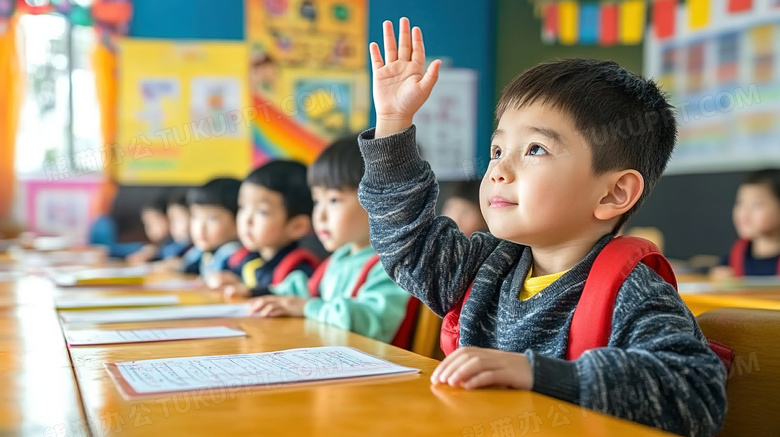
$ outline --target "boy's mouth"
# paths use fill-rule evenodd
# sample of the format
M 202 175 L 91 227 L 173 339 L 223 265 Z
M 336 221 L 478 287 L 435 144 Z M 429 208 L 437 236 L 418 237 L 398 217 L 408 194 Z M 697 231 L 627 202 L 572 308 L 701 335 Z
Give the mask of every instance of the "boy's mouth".
M 489 206 L 492 208 L 501 208 L 513 206 L 517 206 L 517 203 L 512 202 L 498 195 L 489 197 Z
M 317 237 L 321 239 L 328 239 L 331 235 L 332 234 L 328 231 L 323 230 L 316 233 Z

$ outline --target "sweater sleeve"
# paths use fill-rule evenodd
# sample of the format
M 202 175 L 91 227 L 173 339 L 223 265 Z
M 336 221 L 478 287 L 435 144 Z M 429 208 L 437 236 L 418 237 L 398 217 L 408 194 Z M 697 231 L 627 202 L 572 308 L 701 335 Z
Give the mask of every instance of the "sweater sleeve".
M 415 126 L 389 137 L 374 139 L 374 129 L 363 132 L 358 139 L 365 163 L 365 173 L 358 191 L 360 202 L 369 214 L 371 244 L 377 252 L 390 278 L 429 307 L 436 315 L 443 316 L 461 299 L 476 276 L 478 269 L 501 241 L 486 233 L 477 233 L 468 239 L 449 218 L 435 216 L 435 205 L 438 195 L 438 186 L 429 164 L 420 158 L 415 141 Z
M 304 309 L 305 317 L 355 332 L 361 335 L 389 343 L 395 335 L 405 315 L 409 296 L 389 278 L 381 265 L 376 265 L 370 271 L 365 283 L 361 286 L 356 297 L 352 298 L 341 295 L 326 301 L 320 298 L 309 299 Z
M 674 289 L 649 268 L 640 264 L 629 276 L 622 286 L 615 304 L 612 323 L 612 331 L 608 346 L 587 351 L 574 362 L 541 356 L 529 351 L 534 373 L 534 391 L 577 403 L 584 407 L 687 436 L 712 437 L 720 430 L 726 413 L 726 395 L 725 391 L 726 371 L 718 357 L 711 349 L 692 315 Z
M 310 296 L 308 288 L 309 274 L 308 276 L 304 270 L 293 270 L 283 281 L 276 285 L 270 287 L 270 292 L 276 295 L 283 296 L 293 296 L 305 298 L 309 298 Z

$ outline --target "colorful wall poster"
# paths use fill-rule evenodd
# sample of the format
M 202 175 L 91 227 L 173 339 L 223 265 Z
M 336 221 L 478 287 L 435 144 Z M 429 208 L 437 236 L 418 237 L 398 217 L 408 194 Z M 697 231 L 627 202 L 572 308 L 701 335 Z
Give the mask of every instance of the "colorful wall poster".
M 685 14 L 678 13 L 678 32 L 672 37 L 661 40 L 649 33 L 645 43 L 645 75 L 657 79 L 663 90 L 668 93 L 677 110 L 678 142 L 667 173 L 685 173 L 746 170 L 766 167 L 768 162 L 780 162 L 780 30 L 780 10 L 762 2 L 751 10 L 738 14 L 715 14 L 711 25 L 698 30 L 690 30 L 682 21 Z
M 123 183 L 161 185 L 173 184 L 196 185 L 218 176 L 244 177 L 250 168 L 250 124 L 246 119 L 251 112 L 248 85 L 249 78 L 246 66 L 247 48 L 243 42 L 178 42 L 174 41 L 124 38 L 119 42 L 119 143 L 112 146 L 117 180 Z
M 251 125 L 253 165 L 258 165 L 272 158 L 293 158 L 308 163 L 333 139 L 365 128 L 368 122 L 369 104 L 367 61 L 367 6 L 365 0 L 246 0 L 246 32 L 250 53 L 249 79 L 252 102 L 256 110 Z

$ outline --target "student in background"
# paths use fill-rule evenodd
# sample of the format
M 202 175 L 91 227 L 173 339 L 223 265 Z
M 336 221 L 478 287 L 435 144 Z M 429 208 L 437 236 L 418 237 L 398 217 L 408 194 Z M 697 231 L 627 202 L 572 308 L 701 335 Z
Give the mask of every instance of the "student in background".
M 182 270 L 184 265 L 194 262 L 200 256 L 197 248 L 192 245 L 190 234 L 190 214 L 186 199 L 187 193 L 187 189 L 177 189 L 168 197 L 167 208 L 167 215 L 169 223 L 171 237 L 171 241 L 167 244 L 160 248 L 159 255 L 160 261 L 156 262 L 154 266 L 156 270 L 165 271 L 177 271 Z
M 450 195 L 446 200 L 443 206 L 442 215 L 449 217 L 454 220 L 459 229 L 469 238 L 475 232 L 484 232 L 488 231 L 487 225 L 482 214 L 479 204 L 479 197 L 480 181 L 461 181 L 455 183 L 453 187 Z
M 242 247 L 238 240 L 236 224 L 236 216 L 238 208 L 238 193 L 242 181 L 231 178 L 217 178 L 200 187 L 190 189 L 187 194 L 187 200 L 190 210 L 190 231 L 193 244 L 201 253 L 199 260 L 184 267 L 186 273 L 198 273 L 204 278 L 208 278 L 212 274 L 228 269 L 228 259 Z
M 300 246 L 299 241 L 311 232 L 312 195 L 307 184 L 306 165 L 293 161 L 278 160 L 269 163 L 251 172 L 242 183 L 239 193 L 237 223 L 239 238 L 243 246 L 248 252 L 243 255 L 238 267 L 239 275 L 228 271 L 222 272 L 216 283 L 209 281 L 211 285 L 222 286 L 227 298 L 257 296 L 269 294 L 268 288 L 281 282 L 291 273 L 300 271 L 307 279 L 321 262 L 315 255 Z
M 310 318 L 386 342 L 400 339 L 396 337 L 407 314 L 409 295 L 390 280 L 369 242 L 369 226 L 367 212 L 358 204 L 357 189 L 365 167 L 354 135 L 335 142 L 323 151 L 309 169 L 308 179 L 314 201 L 312 219 L 315 232 L 325 249 L 334 253 L 318 269 L 311 279 L 302 271 L 293 272 L 286 280 L 269 290 L 275 295 L 255 298 L 252 311 L 255 315 L 272 317 L 285 316 Z
M 735 276 L 773 276 L 780 275 L 780 169 L 767 169 L 749 173 L 739 186 L 733 212 L 733 221 L 739 237 L 732 247 L 730 253 L 723 261 L 723 266 L 712 268 L 711 275 L 716 279 L 723 279 Z
M 162 195 L 158 195 L 143 207 L 141 213 L 141 217 L 146 235 L 150 243 L 145 245 L 139 250 L 127 256 L 127 262 L 133 264 L 141 264 L 159 259 L 159 252 L 161 247 L 171 242 L 169 221 L 167 215 L 167 201 L 166 197 Z
M 726 414 L 726 368 L 710 348 L 695 319 L 669 281 L 671 271 L 642 264 L 614 266 L 631 252 L 652 253 L 652 247 L 641 241 L 621 239 L 632 247 L 611 244 L 615 233 L 648 196 L 662 174 L 675 145 L 676 129 L 673 109 L 656 85 L 607 60 L 571 59 L 541 64 L 525 71 L 504 88 L 496 110 L 497 127 L 491 139 L 490 164 L 482 182 L 480 199 L 491 233 L 476 233 L 467 239 L 451 220 L 434 216 L 438 187 L 430 165 L 419 157 L 412 118 L 430 94 L 438 74 L 439 60 L 426 65 L 421 31 L 402 18 L 398 45 L 389 22 L 384 23 L 385 58 L 373 42 L 370 48 L 377 127 L 362 133 L 358 139 L 367 168 L 359 189 L 360 202 L 370 214 L 371 240 L 392 278 L 442 317 L 454 316 L 457 330 L 443 331 L 442 343 L 449 354 L 431 375 L 432 383 L 472 389 L 497 386 L 533 391 L 622 418 L 686 436 L 711 437 L 719 432 Z M 607 318 L 585 308 L 579 313 L 605 336 L 593 339 L 597 346 L 570 349 L 569 342 L 590 334 L 580 322 L 575 336 L 568 335 L 596 259 L 607 248 L 618 255 L 596 273 L 620 281 Z M 626 137 L 621 127 L 626 120 L 641 125 Z M 598 293 L 588 293 L 589 302 L 598 301 Z M 620 268 L 630 269 L 620 278 Z

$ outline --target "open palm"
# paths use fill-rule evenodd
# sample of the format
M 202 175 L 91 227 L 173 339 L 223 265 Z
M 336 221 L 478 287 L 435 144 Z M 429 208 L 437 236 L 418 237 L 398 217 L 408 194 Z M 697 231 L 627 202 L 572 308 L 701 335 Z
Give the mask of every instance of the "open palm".
M 370 53 L 373 75 L 373 97 L 379 125 L 383 121 L 402 121 L 410 124 L 413 116 L 429 96 L 438 76 L 438 72 L 441 62 L 437 60 L 432 62 L 426 72 L 425 65 L 425 52 L 421 30 L 415 27 L 411 33 L 408 18 L 401 18 L 398 45 L 396 43 L 392 23 L 386 20 L 383 24 L 385 59 L 383 60 L 377 43 L 370 43 Z

